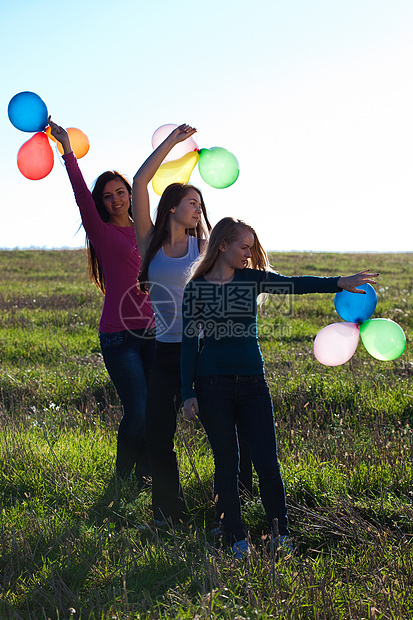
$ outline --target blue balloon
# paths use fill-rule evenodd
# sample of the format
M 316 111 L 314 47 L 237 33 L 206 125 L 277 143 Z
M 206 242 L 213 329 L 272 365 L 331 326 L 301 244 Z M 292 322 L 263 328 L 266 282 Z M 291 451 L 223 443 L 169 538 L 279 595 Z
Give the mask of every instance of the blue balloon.
M 8 114 L 10 122 L 19 130 L 27 132 L 36 132 L 43 131 L 48 124 L 48 111 L 46 106 L 42 99 L 33 92 L 25 91 L 15 95 L 10 101 L 8 107 Z
M 373 287 L 369 283 L 358 286 L 357 288 L 365 290 L 367 294 L 362 294 L 352 293 L 344 290 L 335 294 L 334 303 L 336 311 L 343 320 L 347 322 L 362 323 L 371 317 L 375 310 L 377 303 L 377 296 Z

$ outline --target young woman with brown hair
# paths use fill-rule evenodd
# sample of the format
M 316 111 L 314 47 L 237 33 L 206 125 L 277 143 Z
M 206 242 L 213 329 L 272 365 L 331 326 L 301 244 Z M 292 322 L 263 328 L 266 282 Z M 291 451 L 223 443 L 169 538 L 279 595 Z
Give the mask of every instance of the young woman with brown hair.
M 49 119 L 52 134 L 62 145 L 64 151 L 63 158 L 80 212 L 86 235 L 90 278 L 105 295 L 99 326 L 100 345 L 105 365 L 119 395 L 123 408 L 123 415 L 119 427 L 117 441 L 116 474 L 126 480 L 135 471 L 139 487 L 143 486 L 150 475 L 150 466 L 144 438 L 144 422 L 148 379 L 153 362 L 155 349 L 154 332 L 154 317 L 149 297 L 137 289 L 136 282 L 141 265 L 141 258 L 136 239 L 131 209 L 131 187 L 127 179 L 116 171 L 107 171 L 99 176 L 91 193 L 83 177 L 72 149 L 67 131 Z
M 155 149 L 137 172 L 133 180 L 132 200 L 136 237 L 143 256 L 143 263 L 139 281 L 141 289 L 149 293 L 154 311 L 156 324 L 156 345 L 155 360 L 149 382 L 146 412 L 146 439 L 150 457 L 152 477 L 152 506 L 156 522 L 172 519 L 175 523 L 187 516 L 186 504 L 179 478 L 179 470 L 174 448 L 177 414 L 181 404 L 180 358 L 182 333 L 182 316 L 181 311 L 183 290 L 188 278 L 187 272 L 205 246 L 210 227 L 201 191 L 191 185 L 176 183 L 169 185 L 162 194 L 157 209 L 155 222 L 151 219 L 148 185 L 165 158 L 175 145 L 193 135 L 196 130 L 188 125 L 182 125 L 176 129 Z

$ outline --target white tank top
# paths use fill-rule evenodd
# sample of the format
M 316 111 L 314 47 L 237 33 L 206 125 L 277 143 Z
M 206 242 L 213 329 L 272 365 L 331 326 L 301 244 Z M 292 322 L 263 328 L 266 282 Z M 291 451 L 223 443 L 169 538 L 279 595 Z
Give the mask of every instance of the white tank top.
M 167 257 L 162 247 L 151 261 L 148 272 L 148 288 L 156 323 L 156 340 L 163 342 L 182 342 L 182 305 L 183 291 L 188 279 L 189 268 L 199 256 L 198 239 L 192 236 L 188 236 L 188 250 L 185 256 L 177 258 Z

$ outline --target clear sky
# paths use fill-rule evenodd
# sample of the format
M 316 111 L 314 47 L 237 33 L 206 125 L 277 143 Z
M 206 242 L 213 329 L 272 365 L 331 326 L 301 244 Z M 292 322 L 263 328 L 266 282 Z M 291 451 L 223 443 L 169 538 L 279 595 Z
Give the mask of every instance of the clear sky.
M 202 190 L 212 223 L 229 214 L 253 224 L 266 250 L 333 251 L 412 251 L 413 229 L 413 0 L 209 0 L 203 3 L 192 0 L 137 0 L 99 1 L 3 0 L 0 9 L 1 36 L 0 40 L 1 76 L 0 152 L 2 176 L 0 248 L 41 248 L 84 247 L 84 233 L 63 164 L 56 154 L 53 171 L 43 180 L 29 181 L 17 170 L 16 157 L 20 146 L 33 135 L 16 130 L 6 116 L 9 99 L 21 91 L 34 91 L 44 100 L 53 119 L 63 126 L 80 128 L 88 135 L 91 147 L 79 163 L 89 186 L 103 170 L 116 168 L 130 178 L 151 151 L 151 135 L 161 124 L 185 122 L 197 127 L 196 142 L 201 149 L 221 145 L 236 155 L 240 165 L 240 177 L 232 187 L 223 190 L 213 189 L 202 180 L 196 167 L 190 180 Z M 155 209 L 158 197 L 152 192 L 152 204 Z

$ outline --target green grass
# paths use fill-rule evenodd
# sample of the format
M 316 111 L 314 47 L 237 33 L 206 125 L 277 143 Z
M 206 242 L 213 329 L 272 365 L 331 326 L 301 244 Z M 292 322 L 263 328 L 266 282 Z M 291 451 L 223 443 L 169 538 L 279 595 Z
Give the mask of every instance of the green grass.
M 380 272 L 376 317 L 391 318 L 404 328 L 408 343 L 404 356 L 391 362 L 378 362 L 366 352 L 361 342 L 349 363 L 332 369 L 321 365 L 312 354 L 314 336 L 327 324 L 339 321 L 331 295 L 296 297 L 291 305 L 272 298 L 261 307 L 259 321 L 260 340 L 273 399 L 281 465 L 286 488 L 292 534 L 298 548 L 292 557 L 281 554 L 266 535 L 264 512 L 257 493 L 243 508 L 254 549 L 247 562 L 235 563 L 220 538 L 210 532 L 214 522 L 211 454 L 203 429 L 180 418 L 176 441 L 182 481 L 191 513 L 190 523 L 175 530 L 153 528 L 149 492 L 137 492 L 134 480 L 120 485 L 113 476 L 117 428 L 121 415 L 119 400 L 102 363 L 97 334 L 103 296 L 88 281 L 83 251 L 1 251 L 0 256 L 0 517 L 0 619 L 136 619 L 272 618 L 311 619 L 409 618 L 413 613 L 413 453 L 412 254 L 272 254 L 274 268 L 284 274 L 345 275 L 367 267 Z

